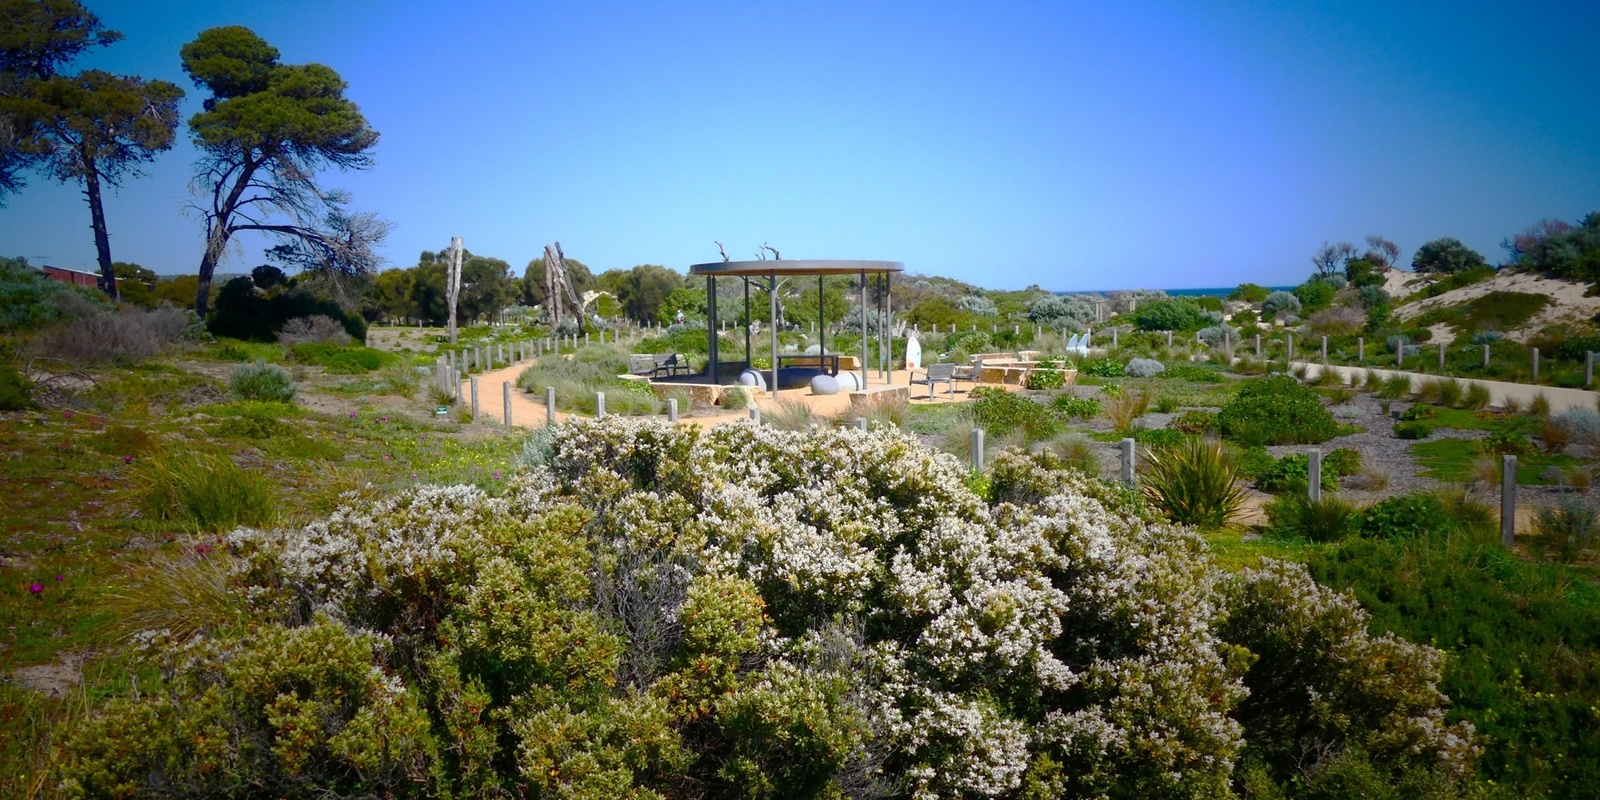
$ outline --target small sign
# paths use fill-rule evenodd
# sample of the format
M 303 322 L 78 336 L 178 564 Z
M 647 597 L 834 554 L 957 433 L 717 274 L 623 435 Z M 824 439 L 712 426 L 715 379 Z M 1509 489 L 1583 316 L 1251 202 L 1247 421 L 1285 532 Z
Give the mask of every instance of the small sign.
M 441 416 L 447 415 L 450 409 L 446 406 L 438 406 L 435 411 L 436 415 Z

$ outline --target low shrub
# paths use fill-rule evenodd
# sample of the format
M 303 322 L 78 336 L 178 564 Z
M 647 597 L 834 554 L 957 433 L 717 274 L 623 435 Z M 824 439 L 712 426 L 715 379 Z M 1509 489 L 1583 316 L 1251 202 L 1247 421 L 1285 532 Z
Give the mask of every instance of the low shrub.
M 1180 380 L 1185 380 L 1197 383 L 1221 383 L 1227 380 L 1221 365 L 1211 362 L 1181 361 L 1174 361 L 1157 375 L 1163 379 Z
M 1270 466 L 1258 472 L 1255 478 L 1256 487 L 1262 491 L 1275 494 L 1298 493 L 1303 494 L 1307 492 L 1309 477 L 1309 455 L 1304 453 L 1292 453 L 1279 458 Z M 1321 478 L 1323 491 L 1333 491 L 1338 489 L 1338 474 L 1324 463 Z
M 1555 504 L 1536 507 L 1534 515 L 1534 532 L 1537 539 L 1533 546 L 1540 555 L 1549 555 L 1562 562 L 1571 562 L 1593 547 L 1600 532 L 1600 512 L 1588 504 L 1571 498 L 1564 498 Z
M 298 385 L 287 370 L 279 366 L 257 361 L 234 368 L 229 375 L 229 388 L 239 399 L 289 403 L 294 401 L 298 392 Z
M 1400 414 L 1399 419 L 1403 421 L 1413 421 L 1433 419 L 1437 417 L 1437 410 L 1434 406 L 1419 402 L 1413 405 Z
M 1126 375 L 1124 362 L 1109 356 L 1087 359 L 1081 362 L 1078 367 L 1080 374 L 1096 377 L 1111 378 L 1122 377 Z
M 1272 445 L 1320 443 L 1341 434 L 1342 428 L 1322 404 L 1319 394 L 1289 376 L 1279 375 L 1245 380 L 1238 394 L 1219 414 L 1218 421 L 1223 434 L 1244 444 Z
M 1505 338 L 1503 333 L 1498 330 L 1480 330 L 1472 334 L 1470 338 L 1471 344 L 1478 346 L 1495 343 L 1501 341 Z
M 1041 444 L 1038 449 L 1042 452 L 1046 452 L 1061 460 L 1062 465 L 1082 472 L 1090 476 L 1099 477 L 1102 471 L 1098 445 L 1092 440 L 1080 433 L 1067 433 Z
M 1324 470 L 1341 477 L 1353 476 L 1362 472 L 1363 460 L 1361 452 L 1350 448 L 1337 448 L 1326 455 L 1323 460 Z
M 1534 453 L 1536 448 L 1523 432 L 1510 426 L 1502 426 L 1490 430 L 1488 435 L 1482 442 L 1481 446 L 1484 452 L 1495 455 L 1524 455 Z
M 40 331 L 28 344 L 29 352 L 70 362 L 131 364 L 157 356 L 202 333 L 193 323 L 197 318 L 190 312 L 166 306 L 152 309 L 133 308 L 107 309 L 75 295 L 65 295 L 61 298 L 75 307 L 67 316 L 71 319 Z
M 1180 404 L 1179 400 L 1176 396 L 1170 395 L 1160 395 L 1155 400 L 1153 404 L 1154 410 L 1159 413 L 1173 413 L 1179 408 Z
M 1324 495 L 1320 500 L 1311 500 L 1303 490 L 1305 481 L 1302 475 L 1301 483 L 1302 491 L 1273 499 L 1264 508 L 1268 521 L 1268 531 L 1274 535 L 1321 543 L 1338 541 L 1355 533 L 1359 513 L 1353 504 L 1336 496 Z
M 1062 388 L 1065 384 L 1065 377 L 1060 370 L 1066 363 L 1059 360 L 1044 360 L 1034 369 L 1029 372 L 1025 387 L 1032 390 L 1048 390 Z
M 1152 448 L 1160 448 L 1177 446 L 1185 440 L 1186 436 L 1182 432 L 1167 428 L 1156 428 L 1134 427 L 1129 432 L 1136 442 Z
M 285 321 L 278 335 L 278 341 L 290 345 L 310 343 L 320 343 L 340 346 L 349 344 L 352 340 L 351 336 L 345 329 L 342 322 L 324 314 L 316 314 L 309 316 L 292 318 Z
M 1236 473 L 1219 440 L 1199 437 L 1185 437 L 1180 444 L 1146 452 L 1139 485 L 1147 502 L 1174 522 L 1209 529 L 1221 528 L 1237 517 L 1244 503 L 1243 489 L 1238 485 Z
M 323 342 L 308 342 L 292 345 L 289 349 L 289 356 L 295 363 L 322 367 L 328 372 L 334 374 L 363 374 L 376 371 L 395 361 L 394 356 L 379 350 L 362 346 L 353 347 Z
M 0 411 L 13 411 L 32 408 L 32 385 L 15 366 L 5 361 L 0 361 Z
M 1191 331 L 1203 327 L 1206 321 L 1201 313 L 1202 309 L 1194 303 L 1184 298 L 1163 298 L 1163 299 L 1141 302 L 1136 309 L 1126 315 L 1135 327 L 1143 331 Z
M 82 309 L 87 303 L 103 309 L 108 303 L 97 291 L 52 280 L 30 267 L 25 258 L 0 257 L 0 334 L 40 329 L 58 320 L 69 319 L 73 309 Z
M 1551 421 L 1565 429 L 1570 440 L 1596 454 L 1600 454 L 1600 411 L 1582 408 L 1572 408 L 1551 417 Z
M 1125 373 L 1128 377 L 1141 378 L 1147 378 L 1152 377 L 1164 371 L 1165 367 L 1160 361 L 1144 358 L 1133 358 L 1125 366 Z
M 1070 394 L 1062 394 L 1052 400 L 1051 406 L 1061 417 L 1069 419 L 1089 419 L 1099 416 L 1102 410 L 1099 400 L 1092 398 L 1080 397 Z
M 1195 409 L 1184 412 L 1175 417 L 1169 425 L 1173 429 L 1188 434 L 1216 433 L 1218 425 L 1218 417 L 1217 413 Z
M 1432 432 L 1432 427 L 1421 421 L 1398 422 L 1394 426 L 1393 431 L 1396 438 L 1407 440 L 1418 440 L 1428 438 Z
M 977 399 L 972 405 L 974 418 L 977 425 L 985 430 L 986 434 L 998 438 L 1007 437 L 1015 432 L 1023 435 L 1030 442 L 1052 438 L 1059 431 L 1059 423 L 1048 407 L 1019 394 L 994 387 L 977 387 L 970 394 Z
M 1428 495 L 1404 495 L 1383 500 L 1362 511 L 1356 528 L 1362 536 L 1370 538 L 1399 539 L 1411 539 L 1424 537 L 1432 533 L 1451 530 L 1451 522 L 1442 505 L 1436 498 Z
M 147 520 L 203 532 L 218 532 L 241 526 L 259 526 L 269 524 L 276 516 L 272 485 L 267 476 L 241 468 L 224 455 L 161 453 L 137 461 L 133 482 L 134 503 Z

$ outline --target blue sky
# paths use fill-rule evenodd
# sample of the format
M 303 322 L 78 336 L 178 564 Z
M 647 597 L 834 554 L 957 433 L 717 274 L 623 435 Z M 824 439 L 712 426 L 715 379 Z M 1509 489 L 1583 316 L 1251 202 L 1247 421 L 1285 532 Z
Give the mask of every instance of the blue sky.
M 324 178 L 396 225 L 385 250 L 390 266 L 407 266 L 461 234 L 470 250 L 522 266 L 552 240 L 596 270 L 654 262 L 678 269 L 717 258 L 716 239 L 738 259 L 769 242 L 789 258 L 883 258 L 994 288 L 1100 289 L 1297 283 L 1309 270 L 1309 255 L 1320 243 L 1384 234 L 1410 253 L 1428 239 L 1455 235 L 1496 262 L 1501 239 L 1546 216 L 1573 220 L 1600 206 L 1600 111 L 1591 88 L 1600 63 L 1600 3 L 1537 3 L 784 3 L 238 2 L 86 2 L 127 40 L 77 63 L 175 81 L 189 89 L 185 118 L 204 94 L 184 79 L 176 51 L 207 26 L 245 24 L 280 49 L 284 63 L 322 62 L 337 70 L 381 137 L 373 170 Z M 107 201 L 114 257 L 169 273 L 194 272 L 201 252 L 201 220 L 184 212 L 194 152 L 185 140 Z M 88 212 L 77 189 L 37 177 L 0 212 L 0 252 L 75 268 L 94 268 Z M 246 240 L 222 269 L 243 271 L 261 262 L 259 240 Z

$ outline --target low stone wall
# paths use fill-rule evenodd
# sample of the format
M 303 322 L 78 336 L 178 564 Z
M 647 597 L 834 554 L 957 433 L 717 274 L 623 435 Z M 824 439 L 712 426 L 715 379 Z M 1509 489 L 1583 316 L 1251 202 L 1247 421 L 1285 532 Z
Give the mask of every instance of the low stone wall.
M 688 393 L 694 406 L 720 406 L 723 396 L 731 390 L 743 390 L 753 399 L 764 394 L 763 390 L 756 387 L 729 385 L 676 383 L 654 383 L 650 384 L 659 399 L 665 400 L 671 393 Z
M 898 403 L 909 403 L 911 386 L 883 386 L 851 391 L 847 394 L 852 411 L 864 411 L 878 405 Z

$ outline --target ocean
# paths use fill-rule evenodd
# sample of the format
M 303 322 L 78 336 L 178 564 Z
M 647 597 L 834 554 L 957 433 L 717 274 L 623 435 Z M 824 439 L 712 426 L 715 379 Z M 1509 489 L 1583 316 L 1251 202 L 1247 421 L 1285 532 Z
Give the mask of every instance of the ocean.
M 1236 286 L 1207 288 L 1191 288 L 1169 289 L 1164 290 L 1169 296 L 1181 296 L 1196 297 L 1209 296 L 1224 297 L 1233 292 Z M 1131 291 L 1129 290 L 1095 290 L 1093 291 L 1059 291 L 1054 293 L 1060 295 L 1087 294 L 1104 294 L 1110 291 Z M 1265 287 L 1270 291 L 1291 291 L 1296 287 L 1292 286 L 1269 287 Z

